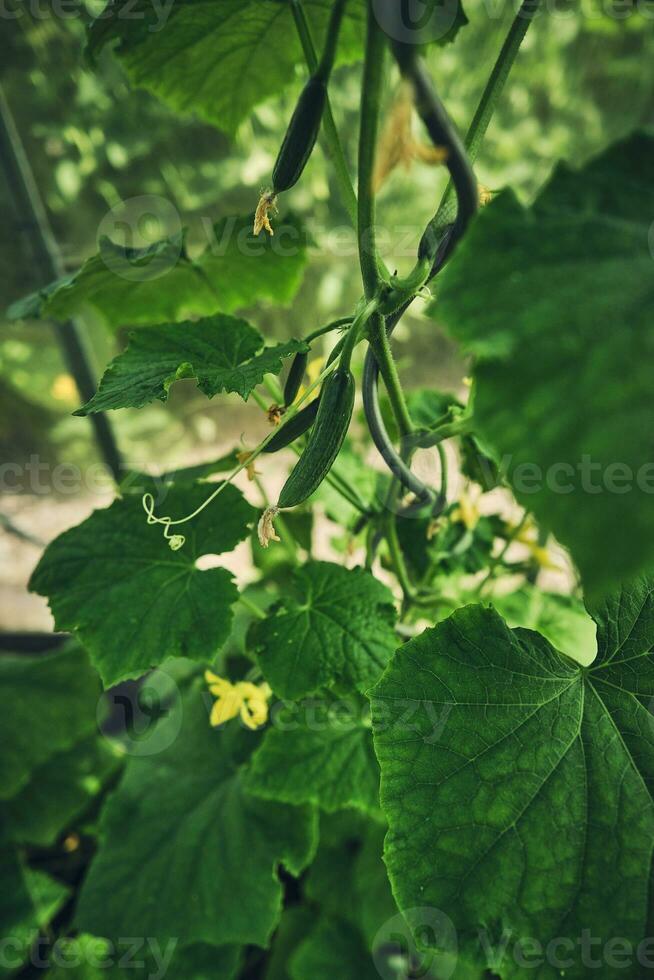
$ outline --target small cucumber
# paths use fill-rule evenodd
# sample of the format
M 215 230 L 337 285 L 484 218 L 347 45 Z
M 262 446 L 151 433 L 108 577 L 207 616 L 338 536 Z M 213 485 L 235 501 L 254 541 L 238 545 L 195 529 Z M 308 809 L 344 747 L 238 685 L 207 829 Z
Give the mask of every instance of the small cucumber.
M 327 475 L 339 452 L 348 430 L 354 408 L 355 382 L 350 370 L 337 367 L 324 383 L 315 423 L 305 449 L 283 487 L 278 502 L 278 508 L 293 507 L 303 502 L 317 489 Z
M 289 124 L 272 173 L 273 192 L 275 195 L 289 189 L 298 181 L 313 150 L 319 132 L 326 99 L 327 91 L 324 79 L 312 75 L 303 89 Z
M 287 446 L 306 432 L 313 424 L 317 415 L 320 397 L 318 397 L 303 408 L 292 418 L 280 426 L 275 434 L 266 445 L 263 450 L 264 453 L 274 453 Z
M 296 354 L 289 371 L 284 388 L 284 404 L 286 408 L 294 402 L 303 380 L 308 361 L 308 352 L 300 352 Z

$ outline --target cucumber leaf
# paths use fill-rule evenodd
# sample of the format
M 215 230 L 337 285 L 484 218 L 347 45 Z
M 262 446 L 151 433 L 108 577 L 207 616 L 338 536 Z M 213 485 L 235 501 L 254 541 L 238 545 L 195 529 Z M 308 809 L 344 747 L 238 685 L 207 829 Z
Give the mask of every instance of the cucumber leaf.
M 101 690 L 97 675 L 90 665 L 87 654 L 76 645 L 68 645 L 63 651 L 41 656 L 3 654 L 0 658 L 0 682 L 5 698 L 4 708 L 0 715 L 0 741 L 4 749 L 0 755 L 0 799 L 6 800 L 25 788 L 35 770 L 57 753 L 69 750 L 82 739 L 93 734 L 96 728 L 96 711 Z
M 184 232 L 175 234 L 142 248 L 123 247 L 105 236 L 100 238 L 97 253 L 89 257 L 77 272 L 60 279 L 13 303 L 7 312 L 9 319 L 49 317 L 62 321 L 79 314 L 96 313 L 113 329 L 124 325 L 141 326 L 177 321 L 192 316 L 206 316 L 219 312 L 230 313 L 266 299 L 281 305 L 289 305 L 301 284 L 307 260 L 307 238 L 300 223 L 292 214 L 275 221 L 275 237 L 252 235 L 253 216 L 226 217 L 215 224 L 207 245 L 194 260 L 188 255 Z
M 654 296 L 650 227 L 654 201 L 654 137 L 639 133 L 612 147 L 577 172 L 561 165 L 531 207 L 523 208 L 511 192 L 505 192 L 484 209 L 444 272 L 434 313 L 476 357 L 474 414 L 476 430 L 502 459 L 501 466 L 517 497 L 572 553 L 588 591 L 600 594 L 645 569 L 654 547 L 653 471 L 651 438 L 654 422 L 650 366 L 654 352 L 654 323 L 651 313 Z
M 320 906 L 321 911 L 329 916 L 347 921 L 361 934 L 367 949 L 376 950 L 379 938 L 386 923 L 398 915 L 398 910 L 392 895 L 387 873 L 382 858 L 383 846 L 386 829 L 385 824 L 362 819 L 358 826 L 348 826 L 349 814 L 341 812 L 330 817 L 321 817 L 321 842 L 316 858 L 307 874 L 305 890 L 307 897 Z
M 103 788 L 107 780 L 117 772 L 120 766 L 120 759 L 104 739 L 91 737 L 62 752 L 53 755 L 32 772 L 29 782 L 3 806 L 8 834 L 15 840 L 45 847 L 53 845 L 58 837 L 84 811 Z M 95 708 L 95 700 L 88 706 Z
M 180 112 L 190 112 L 232 135 L 259 103 L 281 92 L 296 76 L 296 68 L 305 64 L 289 1 L 282 0 L 185 0 L 156 8 L 146 0 L 112 0 L 89 28 L 87 51 L 93 59 L 107 43 L 118 41 L 117 52 L 133 84 L 147 89 Z M 360 54 L 365 14 L 364 0 L 350 0 L 339 40 L 339 58 L 350 61 Z M 306 0 L 303 4 L 316 46 L 321 50 L 331 7 L 331 0 Z
M 355 689 L 365 692 L 378 678 L 396 646 L 393 626 L 396 618 L 392 595 L 385 586 L 360 567 L 349 570 L 332 563 L 311 561 L 295 571 L 287 591 L 265 621 L 256 624 L 251 634 L 258 661 L 265 678 L 279 697 L 295 699 L 338 684 L 350 690 Z
M 337 977 L 341 980 L 379 980 L 380 975 L 370 954 L 367 950 L 359 932 L 347 922 L 326 918 L 321 919 L 293 954 L 289 963 L 289 974 L 292 980 L 332 980 Z
M 510 630 L 493 609 L 468 605 L 400 649 L 371 696 L 375 744 L 382 772 L 381 799 L 389 824 L 385 858 L 396 898 L 402 912 L 420 905 L 439 909 L 453 920 L 461 951 L 506 978 L 524 977 L 523 957 L 536 967 L 533 948 L 524 937 L 537 936 L 543 953 L 553 939 L 564 940 L 565 976 L 573 979 L 588 976 L 581 939 L 586 932 L 606 943 L 619 936 L 633 948 L 632 967 L 613 972 L 606 963 L 603 976 L 641 977 L 635 948 L 650 934 L 653 908 L 650 886 L 654 827 L 654 725 L 650 708 L 654 694 L 654 587 L 651 580 L 638 579 L 610 599 L 589 607 L 598 628 L 598 654 L 587 668 L 558 653 L 544 637 L 524 629 Z M 559 977 L 561 967 L 542 957 L 538 977 Z
M 252 792 L 264 798 L 295 804 L 311 803 L 328 812 L 351 807 L 375 814 L 379 812 L 379 769 L 373 747 L 371 728 L 366 710 L 360 705 L 337 702 L 325 711 L 317 710 L 319 706 L 310 701 L 288 706 L 275 715 L 274 724 L 267 732 L 261 746 L 253 755 L 247 786 Z
M 236 724 L 211 730 L 209 723 L 211 700 L 197 683 L 182 700 L 182 730 L 163 752 L 146 757 L 130 757 L 122 783 L 105 808 L 102 829 L 102 843 L 81 891 L 76 922 L 82 930 L 111 939 L 129 935 L 155 937 L 162 943 L 176 936 L 180 947 L 194 943 L 220 945 L 248 943 L 266 946 L 281 915 L 282 889 L 276 869 L 282 863 L 291 874 L 299 874 L 312 858 L 316 843 L 315 819 L 311 807 L 296 808 L 261 800 L 248 794 L 243 784 L 242 767 L 259 737 Z M 174 723 L 172 715 L 158 722 L 162 725 Z
M 156 399 L 166 402 L 170 387 L 177 379 L 196 378 L 201 391 L 210 398 L 220 392 L 236 392 L 245 400 L 267 373 L 279 374 L 284 358 L 309 348 L 303 342 L 294 340 L 263 349 L 264 338 L 244 320 L 224 315 L 217 315 L 199 321 L 160 325 L 133 332 L 127 349 L 113 360 L 103 375 L 98 390 L 91 400 L 74 414 L 83 416 L 95 412 L 128 407 L 139 408 Z
M 0 964 L 0 977 L 15 976 L 22 965 L 28 958 L 32 945 L 40 930 L 44 930 L 69 897 L 69 888 L 44 873 L 23 868 L 16 849 L 8 840 L 0 822 L 0 875 L 3 885 L 0 895 L 0 932 L 3 942 Z
M 227 553 L 246 537 L 256 513 L 235 487 L 228 485 L 206 509 L 181 529 L 189 536 L 181 550 L 172 551 L 163 535 L 162 525 L 148 526 L 140 497 L 117 499 L 109 508 L 95 511 L 86 521 L 62 534 L 49 545 L 30 579 L 30 590 L 47 596 L 58 630 L 77 631 L 106 686 L 141 674 L 170 657 L 185 656 L 208 664 L 230 633 L 233 604 L 239 596 L 230 571 L 217 567 L 199 571 L 195 563 L 202 555 Z M 190 514 L 208 498 L 212 488 L 198 485 L 169 488 L 162 505 L 162 513 L 175 519 Z

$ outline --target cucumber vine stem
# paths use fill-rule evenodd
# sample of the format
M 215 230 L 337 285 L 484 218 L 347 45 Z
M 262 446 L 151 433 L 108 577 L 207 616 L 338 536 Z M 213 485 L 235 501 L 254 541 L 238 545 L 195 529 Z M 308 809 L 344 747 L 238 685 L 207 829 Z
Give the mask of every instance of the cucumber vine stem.
M 506 555 L 510 547 L 516 540 L 523 529 L 529 517 L 529 513 L 525 511 L 517 525 L 512 530 L 501 550 L 497 556 L 492 560 L 483 579 L 477 584 L 476 594 L 481 597 L 484 589 L 492 580 L 496 572 Z
M 475 161 L 504 88 L 525 36 L 540 7 L 541 0 L 523 0 L 504 41 L 466 134 L 464 143 L 470 162 Z M 430 224 L 433 234 L 442 231 L 443 227 L 451 222 L 456 212 L 454 186 L 451 181 L 446 188 L 439 206 Z
M 405 608 L 410 605 L 415 595 L 415 590 L 410 579 L 397 534 L 396 515 L 390 512 L 384 524 L 386 542 L 391 562 L 402 591 L 404 599 L 403 604 Z
M 329 99 L 327 95 L 323 118 L 323 128 L 328 154 L 333 164 L 343 203 L 354 228 L 357 228 L 357 200 L 350 176 L 342 145 L 339 137 Z M 300 0 L 291 0 L 290 6 L 309 72 L 314 73 L 318 68 L 318 57 L 306 16 Z
M 393 355 L 390 347 L 389 338 L 383 317 L 378 314 L 371 319 L 369 327 L 370 346 L 373 352 L 384 382 L 393 414 L 401 437 L 409 436 L 414 428 L 410 415 Z
M 262 620 L 267 619 L 268 614 L 260 607 L 246 596 L 243 591 L 239 591 L 238 600 L 241 605 L 257 619 Z
M 320 60 L 316 68 L 315 75 L 327 82 L 331 74 L 337 50 L 339 34 L 347 0 L 334 0 L 327 29 L 326 40 Z
M 393 50 L 402 74 L 413 86 L 416 108 L 435 146 L 443 147 L 447 152 L 446 164 L 450 173 L 456 194 L 457 204 L 456 219 L 446 247 L 446 254 L 439 257 L 441 266 L 463 234 L 479 206 L 478 184 L 464 146 L 438 95 L 421 57 L 413 50 L 407 55 L 404 47 L 395 46 Z M 430 222 L 422 237 L 418 252 L 418 262 L 422 263 L 426 257 L 434 263 L 441 240 Z
M 403 67 L 404 72 L 420 82 L 418 89 L 422 96 L 422 114 L 432 137 L 445 138 L 449 143 L 448 149 L 456 155 L 447 161 L 451 174 L 453 163 L 456 168 L 457 180 L 452 177 L 437 211 L 424 233 L 421 245 L 434 255 L 430 278 L 434 277 L 446 262 L 462 230 L 463 221 L 452 222 L 462 202 L 455 200 L 455 192 L 463 191 L 470 212 L 473 206 L 470 168 L 465 169 L 466 152 L 462 152 L 460 142 L 421 66 L 416 77 L 416 52 L 396 47 L 395 53 Z M 540 0 L 525 0 L 513 21 L 485 88 L 467 133 L 464 144 L 470 162 L 475 159 L 528 28 L 539 8 Z M 391 443 L 380 412 L 377 385 L 379 365 L 372 350 L 368 350 L 364 367 L 363 396 L 366 416 L 375 445 L 396 478 L 415 494 L 418 482 Z M 388 339 L 412 300 L 408 299 L 386 322 L 386 331 Z M 440 440 L 461 432 L 442 429 L 438 432 L 440 450 Z M 443 488 L 446 483 L 446 472 L 443 468 L 440 497 L 443 501 Z M 442 468 L 444 455 L 439 451 Z M 421 493 L 429 492 L 423 484 Z M 383 357 L 382 346 L 377 346 Z
M 360 127 L 358 157 L 358 251 L 365 296 L 369 300 L 377 293 L 381 280 L 379 261 L 377 255 L 375 225 L 375 197 L 372 180 L 376 153 L 386 45 L 386 38 L 377 19 L 372 3 L 367 3 L 367 24 L 360 113 Z
M 348 316 L 340 317 L 323 326 L 313 331 L 303 338 L 306 343 L 309 344 L 324 335 L 328 333 L 350 324 L 354 318 L 351 314 Z

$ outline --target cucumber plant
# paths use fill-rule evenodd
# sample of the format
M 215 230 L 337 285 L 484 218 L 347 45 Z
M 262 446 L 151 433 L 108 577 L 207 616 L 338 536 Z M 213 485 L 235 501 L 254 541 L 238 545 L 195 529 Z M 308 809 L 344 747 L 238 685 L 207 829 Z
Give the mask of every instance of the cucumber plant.
M 47 657 L 0 658 L 8 692 L 0 802 L 3 866 L 12 903 L 0 903 L 7 937 L 0 970 L 20 972 L 40 935 L 52 977 L 78 976 L 121 975 L 312 980 L 387 978 L 642 978 L 654 970 L 652 847 L 654 843 L 654 509 L 651 502 L 652 430 L 654 136 L 641 130 L 602 150 L 577 170 L 562 162 L 527 206 L 510 190 L 482 193 L 473 166 L 531 22 L 551 16 L 536 0 L 524 0 L 498 53 L 466 134 L 459 135 L 428 68 L 430 44 L 455 45 L 468 20 L 460 2 L 424 4 L 426 20 L 412 36 L 395 0 L 221 0 L 208 8 L 178 3 L 160 31 L 148 31 L 149 3 L 113 0 L 88 32 L 91 59 L 112 41 L 131 78 L 179 109 L 190 109 L 229 132 L 265 97 L 279 92 L 302 71 L 306 80 L 256 212 L 238 222 L 259 250 L 220 262 L 177 249 L 169 294 L 140 280 L 115 282 L 97 260 L 15 306 L 15 316 L 46 316 L 102 303 L 139 328 L 107 369 L 94 396 L 75 413 L 82 416 L 163 401 L 176 380 L 194 378 L 207 398 L 234 392 L 277 423 L 263 439 L 202 467 L 179 470 L 164 481 L 127 473 L 114 502 L 52 541 L 34 570 L 29 587 L 49 600 L 57 631 L 73 636 Z M 269 212 L 307 173 L 320 135 L 356 234 L 361 277 L 360 301 L 329 324 L 314 323 L 306 336 L 274 345 L 233 311 L 262 298 L 288 302 L 301 277 L 306 254 L 276 255 Z M 416 118 L 450 181 L 422 234 L 412 270 L 391 273 L 378 248 L 374 170 L 384 101 L 400 75 L 411 94 Z M 457 394 L 431 389 L 405 390 L 390 342 L 410 307 L 419 304 L 470 355 L 470 379 Z M 135 681 L 161 708 L 142 742 L 127 728 L 116 737 L 119 753 L 97 734 L 97 692 Z M 356 190 L 332 110 L 335 63 L 363 58 Z M 227 555 L 247 539 L 258 579 L 245 585 L 206 556 Z M 250 64 L 238 106 L 225 99 L 220 79 L 244 52 L 260 51 L 261 64 Z M 341 525 L 327 561 L 315 555 L 314 513 Z M 215 48 L 207 78 L 198 87 L 187 50 L 206 55 Z M 256 468 L 286 480 L 270 500 Z M 38 800 L 46 763 L 56 764 L 56 783 Z M 169 251 L 166 240 L 132 264 Z M 125 942 L 139 943 L 127 968 Z

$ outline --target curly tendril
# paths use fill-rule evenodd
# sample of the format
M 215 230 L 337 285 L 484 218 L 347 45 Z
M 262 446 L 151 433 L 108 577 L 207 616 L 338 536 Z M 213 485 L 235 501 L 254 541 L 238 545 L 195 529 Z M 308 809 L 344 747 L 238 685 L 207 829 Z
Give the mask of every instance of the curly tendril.
M 145 493 L 142 498 L 142 504 L 146 513 L 147 523 L 149 525 L 159 524 L 164 526 L 164 537 L 168 542 L 170 548 L 174 551 L 180 550 L 184 545 L 186 540 L 185 536 L 177 533 L 171 534 L 170 529 L 171 525 L 178 523 L 167 516 L 163 517 L 156 517 L 154 513 L 154 496 L 150 493 Z
M 155 501 L 153 496 L 150 492 L 143 494 L 142 501 L 148 525 L 161 525 L 163 529 L 163 535 L 172 551 L 180 550 L 185 544 L 185 536 L 177 533 L 171 533 L 171 528 L 188 522 L 193 519 L 215 500 L 218 495 L 225 489 L 242 470 L 252 467 L 255 460 L 277 433 L 277 429 L 273 429 L 246 458 L 242 459 L 226 478 L 196 509 L 185 517 L 174 520 L 169 516 L 156 516 L 154 512 Z M 285 414 L 288 421 L 298 413 L 300 408 L 313 392 L 337 366 L 337 360 L 331 360 L 319 375 L 305 390 L 293 405 L 288 408 Z

